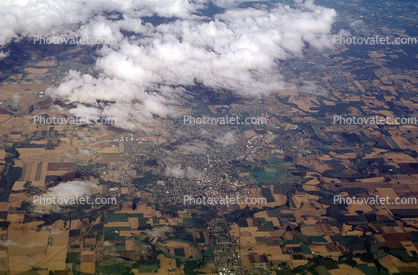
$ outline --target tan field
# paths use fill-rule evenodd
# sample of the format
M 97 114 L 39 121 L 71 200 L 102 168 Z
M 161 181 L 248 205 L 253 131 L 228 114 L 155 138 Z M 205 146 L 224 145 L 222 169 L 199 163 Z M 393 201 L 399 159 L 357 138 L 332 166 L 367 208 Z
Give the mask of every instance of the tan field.
M 16 181 L 13 186 L 12 189 L 13 191 L 17 191 L 25 189 L 24 187 L 24 183 L 25 185 L 26 181 Z
M 56 65 L 56 59 L 54 58 L 52 58 L 48 60 L 43 60 L 37 63 L 36 66 L 43 67 L 50 67 Z
M 10 115 L 6 114 L 0 114 L 0 123 L 4 122 L 5 121 L 11 117 Z
M 57 163 L 61 162 L 62 154 L 66 151 L 70 151 L 74 149 L 71 145 L 67 144 L 60 144 L 59 146 L 54 149 L 56 150 L 45 150 L 45 148 L 21 148 L 20 147 L 19 152 L 21 155 L 20 159 L 25 160 L 29 162 L 55 162 Z
M 257 134 L 255 132 L 254 130 L 247 130 L 249 131 L 245 131 L 244 134 L 247 139 Z
M 41 69 L 33 68 L 25 68 L 25 72 L 26 71 L 33 74 L 43 74 L 47 72 L 49 70 L 46 68 Z
M 22 74 L 18 74 L 10 76 L 10 79 L 15 80 L 20 80 L 22 78 L 23 74 L 21 73 Z
M 94 262 L 90 262 L 86 263 L 87 262 L 82 262 L 80 265 L 80 271 L 84 273 L 94 274 L 95 272 L 95 264 Z
M 268 254 L 275 255 L 283 255 L 283 253 L 280 247 L 278 246 L 268 246 L 264 243 L 260 244 L 256 242 L 254 237 L 245 237 L 240 239 L 240 248 L 239 252 L 242 258 L 242 256 L 250 255 L 250 253 L 256 253 L 259 255 Z
M 388 255 L 380 259 L 379 260 L 380 264 L 381 264 L 386 268 L 387 268 L 389 273 L 392 274 L 396 273 L 400 273 L 398 267 L 412 267 L 416 266 L 415 263 L 404 263 L 400 260 L 394 256 L 390 255 Z
M 54 230 L 51 234 L 52 239 L 51 244 L 53 246 L 66 246 L 68 245 L 69 235 L 69 230 Z
M 67 247 L 66 245 L 64 246 L 48 246 L 47 251 L 45 254 L 44 262 L 40 263 L 39 266 L 43 266 L 43 267 L 47 266 L 48 270 L 64 270 L 65 268 L 65 261 L 67 254 Z
M 306 191 L 316 191 L 321 190 L 317 187 L 312 185 L 303 185 L 303 189 Z
M 14 124 L 15 118 L 16 117 L 10 117 L 10 119 L 6 119 L 0 126 L 0 132 L 4 134 L 10 134 L 12 130 Z
M 40 232 L 25 230 L 8 230 L 8 238 L 11 242 L 16 243 L 16 245 L 10 246 L 8 250 L 9 255 L 13 256 L 22 255 L 37 254 L 45 252 L 47 247 L 49 235 L 49 231 L 38 231 Z
M 80 270 L 81 272 L 94 274 L 95 272 L 95 251 L 82 251 L 81 254 L 81 263 Z
M 9 207 L 8 206 L 8 202 L 0 202 L 0 211 L 8 211 Z

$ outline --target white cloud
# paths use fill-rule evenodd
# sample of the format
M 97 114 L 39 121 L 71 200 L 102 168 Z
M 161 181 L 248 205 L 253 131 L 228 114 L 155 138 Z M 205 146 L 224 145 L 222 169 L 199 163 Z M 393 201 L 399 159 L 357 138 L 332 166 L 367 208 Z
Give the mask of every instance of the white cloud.
M 193 167 L 187 167 L 186 170 L 186 177 L 190 179 L 200 179 L 202 178 L 202 174 L 197 170 L 192 168 Z
M 165 173 L 166 176 L 175 177 L 184 177 L 185 173 L 185 172 L 182 168 L 181 170 L 181 166 L 179 164 L 174 166 L 168 167 L 166 168 Z
M 25 37 L 32 37 L 35 35 L 49 37 L 56 35 L 60 36 L 77 35 L 84 37 L 99 34 L 110 34 L 108 27 L 95 21 L 99 18 L 105 16 L 105 12 L 118 12 L 128 17 L 134 18 L 157 15 L 163 17 L 189 17 L 197 8 L 202 7 L 201 4 L 191 3 L 187 0 L 133 0 L 129 1 L 121 0 L 94 0 L 90 1 L 80 0 L 74 0 L 70 1 L 62 0 L 2 0 L 0 3 L 0 27 L 2 31 L 0 35 L 0 46 L 8 44 L 13 40 Z
M 9 0 L 0 3 L 1 17 L 0 45 L 5 45 L 15 38 L 36 35 L 68 37 L 78 35 L 85 38 L 117 41 L 104 46 L 99 50 L 95 68 L 100 76 L 85 75 L 72 71 L 59 87 L 47 90 L 49 95 L 75 103 L 77 107 L 70 112 L 81 117 L 87 116 L 116 118 L 117 127 L 128 129 L 144 128 L 149 123 L 155 121 L 155 116 L 166 117 L 178 115 L 176 98 L 188 87 L 194 86 L 196 81 L 213 90 L 229 90 L 242 96 L 261 96 L 276 92 L 284 87 L 277 61 L 301 56 L 303 48 L 309 46 L 320 51 L 333 47 L 333 38 L 330 33 L 336 14 L 335 10 L 315 5 L 311 0 L 306 1 L 296 0 L 294 7 L 260 1 L 260 5 L 248 4 L 247 8 L 238 5 L 250 1 L 240 0 L 228 1 L 218 0 L 213 3 L 227 10 L 210 18 L 200 16 L 198 11 L 209 1 L 165 0 L 147 0 L 135 1 L 111 0 L 95 1 Z M 155 15 L 175 19 L 156 26 L 144 22 L 142 17 Z M 123 30 L 135 32 L 136 38 L 122 36 Z M 97 103 L 96 99 L 113 102 L 103 106 Z M 115 12 L 114 16 L 108 16 L 105 11 Z
M 226 146 L 234 144 L 238 141 L 237 140 L 235 136 L 234 132 L 229 132 L 224 135 L 215 138 L 215 140 L 216 142 L 222 144 L 224 146 Z
M 310 94 L 317 95 L 324 95 L 328 93 L 323 87 L 319 86 L 314 83 L 310 81 L 302 81 L 302 82 L 300 85 L 300 93 Z
M 26 248 L 32 248 L 35 246 L 32 244 L 24 245 L 14 242 L 10 240 L 2 241 L 0 239 L 0 246 L 3 247 L 11 247 L 16 246 Z
M 39 197 L 34 197 L 33 205 L 34 207 L 33 212 L 38 213 L 49 213 L 52 211 L 56 212 L 61 210 L 60 206 L 72 205 L 72 201 L 77 200 L 81 198 L 85 198 L 92 195 L 95 191 L 99 191 L 101 188 L 95 184 L 87 181 L 75 180 L 74 181 L 64 182 L 57 185 L 48 189 L 46 193 L 39 195 Z M 51 204 L 50 202 L 55 202 L 55 204 Z
M 163 227 L 155 227 L 152 229 L 151 230 L 147 229 L 145 230 L 146 234 L 152 238 L 160 238 L 164 236 L 166 236 L 164 235 L 171 232 L 174 230 L 170 227 L 166 226 L 161 226 Z
M 3 59 L 9 56 L 9 52 L 0 51 L 0 59 Z
M 12 98 L 13 104 L 15 106 L 19 106 L 20 104 L 20 99 L 21 99 L 19 95 L 18 94 L 14 94 Z
M 92 154 L 90 150 L 79 148 L 77 150 L 77 154 L 80 159 L 80 157 L 83 158 L 90 158 Z

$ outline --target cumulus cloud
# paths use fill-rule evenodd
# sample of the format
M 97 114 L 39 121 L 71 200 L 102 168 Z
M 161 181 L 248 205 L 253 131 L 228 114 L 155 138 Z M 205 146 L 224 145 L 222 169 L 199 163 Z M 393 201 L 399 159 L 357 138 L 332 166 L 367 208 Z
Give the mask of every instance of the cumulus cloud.
M 164 236 L 166 236 L 164 235 L 173 231 L 172 227 L 164 226 L 162 227 L 155 227 L 152 229 L 151 230 L 147 229 L 145 231 L 148 236 L 152 238 L 160 238 Z
M 224 8 L 211 17 L 205 16 L 204 10 L 209 1 L 205 0 L 152 0 L 130 1 L 118 0 L 86 1 L 80 0 L 70 1 L 36 0 L 14 1 L 1 1 L 0 7 L 2 19 L 1 24 L 0 45 L 4 45 L 15 39 L 37 35 L 65 37 L 78 36 L 94 41 L 112 40 L 116 43 L 107 43 L 98 50 L 94 76 L 71 71 L 60 86 L 46 91 L 51 97 L 67 100 L 77 106 L 70 113 L 82 117 L 110 117 L 118 121 L 115 126 L 127 129 L 143 128 L 156 119 L 179 115 L 176 98 L 186 90 L 200 83 L 210 90 L 229 90 L 242 96 L 258 97 L 268 95 L 285 87 L 277 61 L 300 56 L 304 48 L 308 46 L 319 51 L 333 47 L 333 38 L 330 33 L 336 14 L 335 10 L 315 5 L 312 0 L 296 0 L 292 6 L 266 1 L 257 1 L 236 0 L 230 1 L 216 0 L 212 3 Z M 146 23 L 144 16 L 155 16 L 173 19 L 161 24 Z M 96 100 L 109 102 L 102 105 Z M 123 35 L 126 31 L 130 32 L 129 36 Z
M 14 94 L 12 98 L 13 104 L 15 106 L 19 106 L 20 104 L 20 96 L 18 94 Z
M 226 133 L 226 134 L 215 138 L 215 142 L 222 144 L 224 146 L 226 146 L 234 144 L 238 141 L 237 140 L 235 136 L 234 132 L 231 131 L 231 132 Z
M 200 179 L 202 176 L 202 174 L 197 170 L 191 167 L 187 167 L 185 170 L 181 168 L 182 167 L 178 164 L 179 165 L 169 166 L 167 167 L 165 171 L 165 175 L 171 177 L 183 178 L 184 177 L 191 179 Z
M 167 167 L 165 171 L 165 175 L 167 176 L 174 177 L 183 177 L 185 173 L 185 172 L 182 168 L 181 170 L 181 166 L 179 164 L 171 167 Z
M 352 30 L 354 32 L 358 34 L 367 34 L 372 32 L 371 28 L 362 20 L 355 20 L 349 24 L 349 26 Z
M 154 122 L 154 116 L 165 117 L 176 114 L 176 107 L 171 105 L 176 103 L 175 99 L 170 100 L 160 94 L 154 93 L 150 93 L 131 82 L 122 80 L 118 78 L 111 78 L 103 77 L 95 78 L 90 75 L 84 75 L 71 69 L 64 81 L 57 89 L 48 89 L 46 93 L 59 98 L 64 98 L 68 101 L 79 105 L 69 111 L 73 116 L 95 119 L 104 117 L 116 122 L 116 126 L 126 129 L 135 129 L 141 127 L 141 125 Z M 104 105 L 97 102 L 97 100 L 107 101 L 113 103 Z M 121 70 L 129 71 L 133 68 L 121 66 Z M 131 72 L 133 80 L 135 76 L 135 72 Z
M 105 12 L 120 13 L 127 17 L 134 18 L 145 16 L 177 17 L 181 18 L 189 16 L 197 10 L 202 5 L 197 3 L 193 4 L 186 0 L 161 0 L 157 1 L 153 0 L 138 0 L 134 1 L 116 0 L 94 0 L 90 1 L 78 0 L 69 1 L 63 0 L 45 0 L 41 1 L 35 0 L 4 0 L 0 2 L 0 26 L 2 30 L 0 37 L 0 46 L 4 46 L 12 41 L 27 37 L 33 38 L 35 36 L 51 37 L 55 36 L 66 37 L 78 36 L 86 38 L 97 35 L 119 35 L 118 32 L 113 32 L 109 30 L 110 25 L 108 22 L 98 23 L 98 21 L 107 19 Z M 113 19 L 110 15 L 108 19 Z
M 230 8 L 239 6 L 241 4 L 249 2 L 254 2 L 254 0 L 213 0 L 213 3 L 217 6 L 224 8 Z M 270 0 L 262 0 L 260 1 L 256 1 L 259 2 L 267 2 Z
M 318 95 L 323 95 L 327 94 L 327 92 L 324 87 L 319 86 L 314 83 L 310 81 L 302 81 L 300 85 L 300 93 Z
M 26 248 L 30 248 L 34 247 L 33 244 L 24 245 L 14 242 L 10 240 L 5 240 L 7 241 L 0 241 L 0 246 L 3 247 L 12 247 L 16 246 Z
M 33 212 L 38 213 L 49 213 L 53 211 L 57 212 L 61 210 L 60 206 L 64 206 L 71 205 L 74 200 L 87 197 L 92 195 L 95 191 L 99 191 L 101 188 L 95 184 L 87 181 L 75 180 L 67 182 L 61 183 L 57 185 L 48 189 L 46 193 L 39 195 L 39 197 L 34 197 L 33 205 L 34 207 Z
M 185 176 L 190 179 L 200 179 L 202 178 L 202 174 L 197 170 L 191 167 L 187 167 L 186 170 L 186 174 Z
M 92 154 L 90 150 L 86 149 L 78 148 L 77 151 L 77 157 L 80 158 L 87 159 L 91 158 Z
M 9 56 L 9 52 L 0 51 L 0 59 L 3 59 Z

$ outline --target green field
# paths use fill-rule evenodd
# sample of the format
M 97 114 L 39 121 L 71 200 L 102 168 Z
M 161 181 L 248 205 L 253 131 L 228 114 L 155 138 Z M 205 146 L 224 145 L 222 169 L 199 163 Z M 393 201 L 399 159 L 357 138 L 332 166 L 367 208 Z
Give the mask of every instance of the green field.
M 260 166 L 256 167 L 251 171 L 249 176 L 243 176 L 243 178 L 247 183 L 254 184 L 262 182 L 268 182 L 277 181 L 282 179 L 286 179 L 292 177 L 285 167 L 291 165 L 291 163 L 285 163 L 284 160 L 276 157 L 269 158 L 270 163 Z

